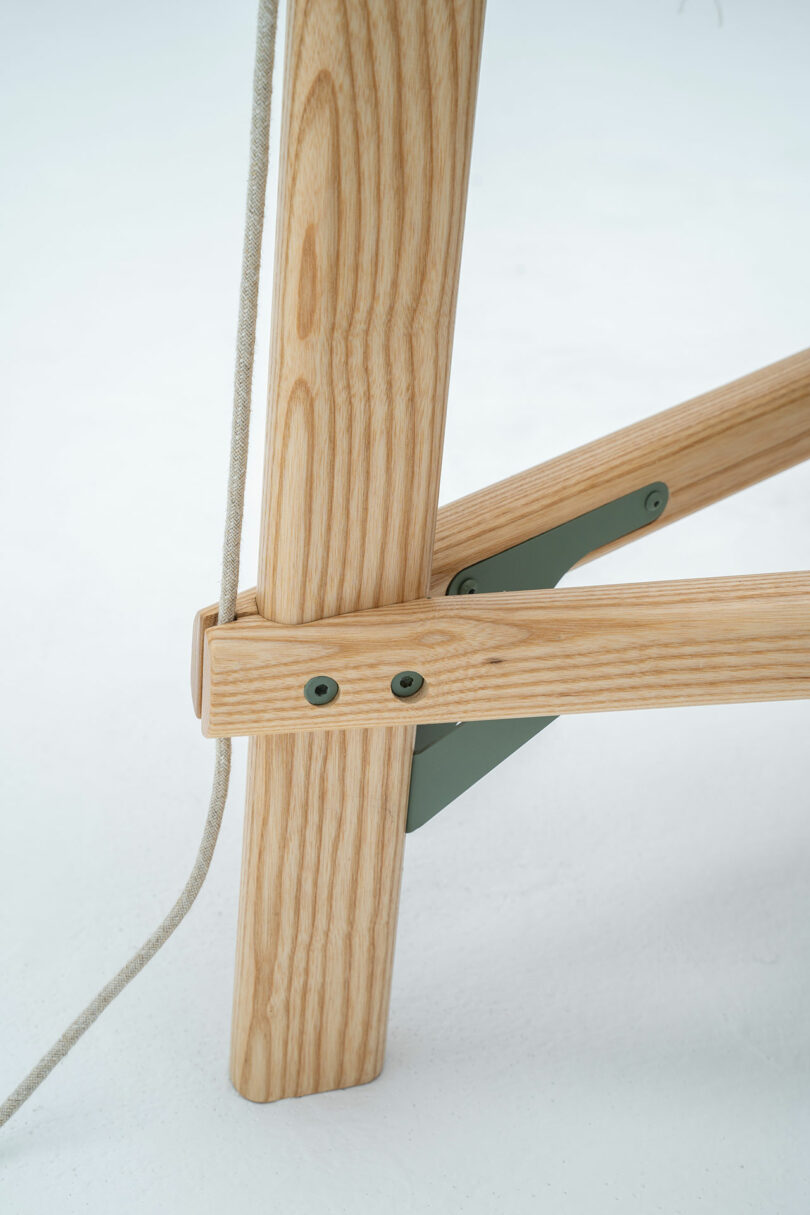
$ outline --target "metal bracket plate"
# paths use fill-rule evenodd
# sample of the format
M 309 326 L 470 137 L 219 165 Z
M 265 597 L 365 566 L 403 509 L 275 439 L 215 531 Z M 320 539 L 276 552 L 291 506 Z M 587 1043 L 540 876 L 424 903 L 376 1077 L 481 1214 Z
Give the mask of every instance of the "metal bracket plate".
M 669 498 L 666 484 L 657 481 L 458 572 L 448 586 L 447 595 L 553 588 L 585 555 L 650 524 L 662 516 Z M 417 726 L 406 830 L 415 831 L 555 719 L 540 717 Z

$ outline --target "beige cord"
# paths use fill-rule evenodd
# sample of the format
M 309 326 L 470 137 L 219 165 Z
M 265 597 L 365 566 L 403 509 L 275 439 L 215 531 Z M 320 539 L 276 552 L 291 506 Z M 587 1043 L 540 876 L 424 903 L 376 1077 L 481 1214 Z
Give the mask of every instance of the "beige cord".
M 266 182 L 268 170 L 271 96 L 278 0 L 259 0 L 247 197 L 236 352 L 232 432 L 222 564 L 219 622 L 233 621 L 238 584 L 241 532 L 248 447 L 250 411 Z M 193 869 L 176 903 L 152 935 L 85 1008 L 0 1107 L 0 1127 L 10 1119 L 128 983 L 144 968 L 177 928 L 193 904 L 207 874 L 217 840 L 226 800 L 230 770 L 231 739 L 217 739 L 212 791 L 201 843 Z

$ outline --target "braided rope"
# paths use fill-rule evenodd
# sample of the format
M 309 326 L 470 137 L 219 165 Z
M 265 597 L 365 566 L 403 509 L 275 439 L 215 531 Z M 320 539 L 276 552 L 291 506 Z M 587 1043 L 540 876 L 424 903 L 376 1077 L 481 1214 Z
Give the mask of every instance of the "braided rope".
M 271 98 L 278 0 L 260 0 L 256 42 L 247 198 L 236 348 L 232 429 L 218 621 L 230 622 L 235 616 L 246 471 L 266 184 L 268 171 Z M 211 797 L 198 853 L 188 880 L 167 916 L 140 948 L 94 998 L 0 1106 L 0 1127 L 14 1115 L 122 990 L 146 966 L 182 922 L 194 902 L 208 872 L 216 844 L 227 797 L 231 755 L 231 739 L 217 739 Z

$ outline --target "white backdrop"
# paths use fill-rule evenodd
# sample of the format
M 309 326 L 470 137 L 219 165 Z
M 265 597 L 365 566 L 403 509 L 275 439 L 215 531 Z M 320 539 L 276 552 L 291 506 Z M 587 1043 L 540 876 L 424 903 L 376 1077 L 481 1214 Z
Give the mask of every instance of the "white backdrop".
M 366 1088 L 262 1107 L 238 1099 L 226 1076 L 245 750 L 237 744 L 232 797 L 208 886 L 178 935 L 0 1135 L 1 1208 L 8 1212 L 432 1212 L 748 1212 L 805 1215 L 810 1201 L 810 946 L 807 703 L 577 717 L 557 723 L 407 843 L 386 1072 Z M 189 709 L 188 633 L 195 608 L 216 598 L 246 157 L 254 2 L 5 3 L 2 10 L 2 493 L 3 561 L 0 1088 L 6 1092 L 162 916 L 188 873 L 205 813 L 213 755 Z M 719 15 L 709 0 L 582 0 L 577 5 L 491 0 L 486 32 L 442 485 L 445 501 L 807 346 L 810 332 L 810 73 L 810 8 L 797 0 L 726 0 Z M 810 468 L 800 467 L 570 576 L 567 584 L 795 569 L 810 566 Z M 254 582 L 271 259 L 267 248 L 243 583 Z

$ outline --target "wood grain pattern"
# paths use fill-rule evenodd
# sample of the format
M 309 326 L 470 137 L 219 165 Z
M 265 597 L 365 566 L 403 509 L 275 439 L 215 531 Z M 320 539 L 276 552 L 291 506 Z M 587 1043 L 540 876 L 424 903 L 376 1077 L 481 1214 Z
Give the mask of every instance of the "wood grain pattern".
M 257 617 L 212 629 L 207 637 L 204 728 L 210 736 L 407 723 L 448 722 L 612 710 L 810 697 L 810 572 L 427 599 L 293 627 L 270 624 Z M 339 696 L 329 704 L 314 707 L 302 696 L 305 682 L 318 674 L 331 676 L 340 686 Z M 399 699 L 389 690 L 392 677 L 402 670 L 416 670 L 426 679 L 423 689 L 411 698 Z
M 207 630 L 217 624 L 219 609 L 218 603 L 213 603 L 199 610 L 195 615 L 192 628 L 192 636 L 190 681 L 193 709 L 196 716 L 201 718 L 202 706 L 202 682 L 204 641 Z M 257 615 L 258 611 L 256 587 L 238 593 L 235 608 L 236 619 Z
M 268 619 L 293 623 L 423 596 L 428 588 L 484 7 L 483 0 L 294 0 L 289 6 L 262 531 L 257 606 Z M 375 1077 L 382 1065 L 413 737 L 412 726 L 251 739 L 230 1072 L 240 1093 L 259 1101 L 361 1083 Z
M 666 480 L 671 498 L 662 520 L 644 529 L 644 535 L 810 457 L 810 352 L 802 352 L 711 392 L 439 509 L 430 590 L 440 596 L 458 570 L 651 481 Z M 191 683 L 195 714 L 200 717 L 202 690 L 202 636 L 217 620 L 215 603 L 197 613 L 193 635 Z M 256 589 L 241 593 L 237 609 L 238 617 L 257 613 Z M 593 553 L 594 557 L 638 537 L 635 532 Z
M 474 560 L 480 560 L 653 481 L 665 481 L 670 491 L 665 515 L 644 529 L 644 535 L 810 457 L 810 350 L 806 350 L 717 389 L 454 502 L 440 512 L 431 576 L 431 594 L 443 594 L 453 575 Z M 588 561 L 636 538 L 630 534 L 590 554 Z

